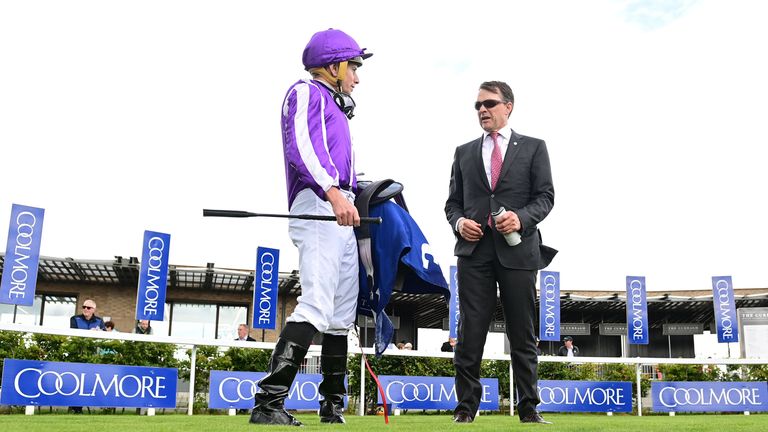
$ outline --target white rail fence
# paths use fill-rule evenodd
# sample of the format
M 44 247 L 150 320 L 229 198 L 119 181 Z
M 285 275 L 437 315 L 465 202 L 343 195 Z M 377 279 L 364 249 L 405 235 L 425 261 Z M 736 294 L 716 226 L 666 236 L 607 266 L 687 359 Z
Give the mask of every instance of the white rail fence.
M 192 416 L 194 405 L 196 356 L 198 346 L 206 346 L 252 348 L 270 350 L 274 349 L 275 343 L 201 339 L 127 333 L 55 328 L 20 324 L 0 323 L 0 330 L 77 337 L 161 343 L 191 348 L 190 371 L 187 414 Z M 539 362 L 584 363 L 597 363 L 630 364 L 635 366 L 637 395 L 637 415 L 642 417 L 641 379 L 644 365 L 675 364 L 710 365 L 756 365 L 768 363 L 763 359 L 729 359 L 657 358 L 589 357 L 578 357 L 576 362 L 573 358 L 565 357 L 539 356 Z M 392 356 L 444 358 L 453 358 L 453 353 L 418 351 L 412 350 L 388 350 L 385 355 Z M 361 357 L 360 372 L 360 401 L 358 405 L 358 415 L 364 416 L 364 400 L 366 381 L 366 367 Z M 483 355 L 483 360 L 493 360 L 508 361 L 510 376 L 509 388 L 510 395 L 514 394 L 513 390 L 514 380 L 509 354 Z M 308 357 L 319 357 L 321 346 L 312 345 L 308 353 Z M 373 348 L 363 348 L 362 351 L 367 355 L 373 355 Z M 359 354 L 360 351 L 349 350 L 349 354 Z M 510 415 L 514 415 L 514 409 L 510 409 Z M 28 406 L 27 413 L 31 413 Z

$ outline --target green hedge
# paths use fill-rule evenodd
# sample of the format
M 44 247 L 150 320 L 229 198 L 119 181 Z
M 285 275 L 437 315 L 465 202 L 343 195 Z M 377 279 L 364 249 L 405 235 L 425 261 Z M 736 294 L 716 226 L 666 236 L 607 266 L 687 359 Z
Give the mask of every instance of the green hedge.
M 674 364 L 663 364 L 658 367 L 664 381 L 768 381 L 768 365 L 763 364 L 757 365 L 727 365 L 725 371 L 714 365 Z
M 8 358 L 46 361 L 90 363 L 178 368 L 180 363 L 174 358 L 176 345 L 156 343 L 84 338 L 42 334 L 28 334 L 10 331 L 0 331 L 0 359 Z M 0 374 L 3 367 L 0 363 Z

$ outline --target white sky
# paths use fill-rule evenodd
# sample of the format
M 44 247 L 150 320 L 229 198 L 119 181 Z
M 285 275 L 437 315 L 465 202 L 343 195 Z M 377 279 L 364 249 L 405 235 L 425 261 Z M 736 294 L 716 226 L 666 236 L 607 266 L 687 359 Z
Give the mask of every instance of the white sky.
M 12 203 L 46 208 L 41 255 L 106 260 L 116 255 L 140 257 L 144 229 L 171 233 L 171 264 L 251 269 L 257 245 L 281 249 L 281 272 L 297 268 L 297 253 L 288 240 L 286 220 L 202 218 L 203 207 L 281 214 L 287 210 L 279 117 L 283 94 L 292 83 L 306 75 L 301 65 L 301 53 L 312 33 L 330 27 L 342 29 L 375 54 L 360 71 L 361 82 L 353 95 L 359 106 L 351 123 L 356 147 L 357 169 L 369 179 L 393 178 L 405 184 L 405 199 L 447 273 L 453 258 L 454 239 L 443 212 L 454 148 L 481 135 L 473 106 L 481 81 L 504 80 L 515 90 L 516 104 L 510 123 L 517 132 L 547 140 L 556 188 L 556 205 L 541 227 L 545 243 L 561 251 L 548 269 L 560 271 L 563 290 L 596 289 L 624 292 L 625 275 L 645 275 L 649 290 L 710 289 L 712 275 L 732 275 L 736 288 L 767 287 L 766 123 L 767 88 L 765 1 L 428 2 L 402 1 L 329 4 L 320 2 L 104 1 L 0 1 L 0 228 L 9 220 Z

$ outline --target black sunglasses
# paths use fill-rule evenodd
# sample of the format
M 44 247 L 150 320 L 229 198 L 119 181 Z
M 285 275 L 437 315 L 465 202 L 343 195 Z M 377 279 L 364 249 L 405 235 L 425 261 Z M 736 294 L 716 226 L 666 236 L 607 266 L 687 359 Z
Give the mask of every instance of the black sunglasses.
M 479 111 L 481 107 L 482 106 L 483 106 L 488 109 L 490 109 L 501 103 L 505 103 L 504 102 L 500 100 L 488 99 L 489 100 L 479 101 L 474 104 L 475 110 Z
M 82 308 L 85 309 L 94 309 L 94 307 L 88 306 L 83 305 Z

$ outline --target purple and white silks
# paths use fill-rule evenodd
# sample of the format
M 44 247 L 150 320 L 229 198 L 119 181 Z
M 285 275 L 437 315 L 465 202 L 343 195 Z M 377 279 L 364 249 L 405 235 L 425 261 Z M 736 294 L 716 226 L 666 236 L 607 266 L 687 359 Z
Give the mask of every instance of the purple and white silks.
M 299 192 L 309 187 L 319 198 L 324 199 L 326 190 L 333 186 L 349 190 L 356 190 L 356 181 L 354 169 L 354 156 L 347 118 L 334 102 L 331 91 L 322 83 L 312 80 L 300 80 L 289 89 L 284 100 L 281 119 L 285 160 L 288 203 L 289 209 Z

